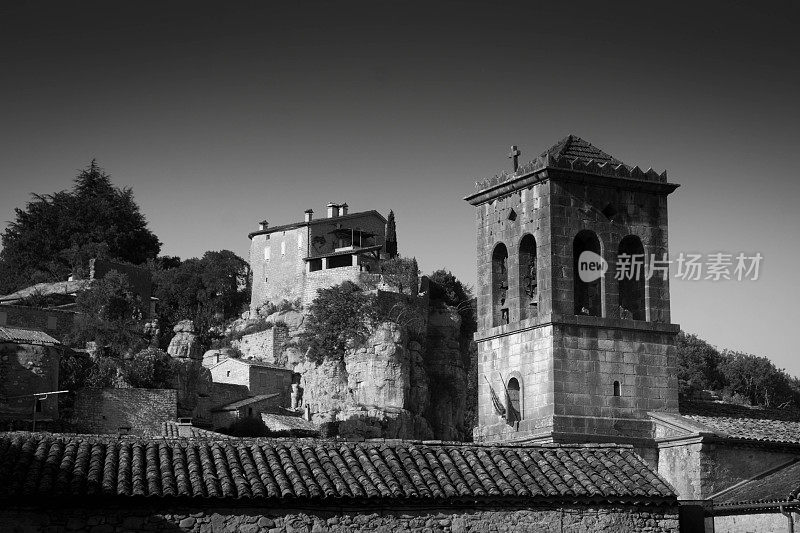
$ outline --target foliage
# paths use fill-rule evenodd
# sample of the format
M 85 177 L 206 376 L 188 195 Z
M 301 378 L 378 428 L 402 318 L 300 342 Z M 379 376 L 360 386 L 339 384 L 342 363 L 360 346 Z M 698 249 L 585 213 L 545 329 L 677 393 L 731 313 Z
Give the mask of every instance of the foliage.
M 776 407 L 793 404 L 800 407 L 800 380 L 787 374 L 785 370 L 777 368 L 768 358 L 740 352 L 726 350 L 721 352 L 697 336 L 680 332 L 677 341 L 679 386 L 682 394 L 690 395 L 697 390 L 710 390 L 718 392 L 728 401 L 771 407 Z
M 146 345 L 146 340 L 142 332 L 142 318 L 141 307 L 143 303 L 131 291 L 127 276 L 112 270 L 101 279 L 95 280 L 88 289 L 78 294 L 76 302 L 78 314 L 68 340 L 69 344 L 76 345 L 94 342 L 118 356 L 132 353 Z
M 417 262 L 415 258 L 406 258 L 396 257 L 382 262 L 381 265 L 381 272 L 384 282 L 389 285 L 396 288 L 400 293 L 414 292 L 416 289 L 419 273 Z
M 398 254 L 398 250 L 395 215 L 392 209 L 390 211 L 387 221 L 385 243 L 385 250 L 390 258 L 395 258 Z
M 299 311 L 302 310 L 301 298 L 296 299 L 292 300 L 283 299 L 279 303 L 267 302 L 261 307 L 260 314 L 264 316 L 268 316 L 274 313 L 279 312 Z
M 121 367 L 118 359 L 111 357 L 100 357 L 92 366 L 84 384 L 85 387 L 96 388 L 109 388 L 116 387 L 121 384 L 120 376 L 121 372 Z
M 0 254 L 0 293 L 5 294 L 36 283 L 64 280 L 72 273 L 82 274 L 91 257 L 102 257 L 139 264 L 156 257 L 161 245 L 157 237 L 148 229 L 146 220 L 136 203 L 131 189 L 115 187 L 106 173 L 93 160 L 88 167 L 78 174 L 72 190 L 45 195 L 35 194 L 24 210 L 17 207 L 15 220 L 10 223 L 2 235 L 2 250 Z
M 85 386 L 88 381 L 92 371 L 96 365 L 88 355 L 82 352 L 75 352 L 68 350 L 61 356 L 59 363 L 59 390 L 65 390 L 74 391 Z
M 156 348 L 151 347 L 137 353 L 131 358 L 125 361 L 123 368 L 123 376 L 125 380 L 131 387 L 140 388 L 172 388 L 175 371 L 172 358 L 165 352 Z
M 724 377 L 720 371 L 719 366 L 723 361 L 723 357 L 717 349 L 695 335 L 682 332 L 678 334 L 677 340 L 678 366 L 678 375 L 680 390 L 683 394 L 690 394 L 696 390 L 721 390 L 724 385 Z
M 346 280 L 341 284 L 325 289 L 319 289 L 316 297 L 309 307 L 305 330 L 301 336 L 300 346 L 307 351 L 309 359 L 318 363 L 324 360 L 343 360 L 348 345 L 362 343 L 368 335 L 369 328 L 375 324 L 377 317 L 377 306 L 374 296 L 366 293 L 357 285 Z
M 154 296 L 160 299 L 157 312 L 160 330 L 168 334 L 177 322 L 187 318 L 193 321 L 201 345 L 205 350 L 209 347 L 214 337 L 210 330 L 213 326 L 220 326 L 227 320 L 237 317 L 249 303 L 251 279 L 248 263 L 230 250 L 206 252 L 201 259 L 194 258 L 181 262 L 177 267 L 173 257 L 169 261 L 153 262 Z M 160 339 L 159 344 L 165 348 L 169 339 L 165 336 Z
M 221 430 L 222 433 L 237 437 L 266 437 L 272 435 L 260 417 L 244 417 L 246 418 L 241 418 L 232 423 L 228 428 Z

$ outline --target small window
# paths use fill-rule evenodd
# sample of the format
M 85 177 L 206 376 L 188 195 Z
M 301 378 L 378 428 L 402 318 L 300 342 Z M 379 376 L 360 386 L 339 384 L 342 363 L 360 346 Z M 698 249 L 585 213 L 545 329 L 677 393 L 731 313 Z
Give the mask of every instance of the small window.
M 41 399 L 37 397 L 36 401 L 35 410 L 37 413 L 41 413 L 43 409 L 43 404 Z
M 47 329 L 53 330 L 57 329 L 57 317 L 55 316 L 48 316 L 47 319 Z
M 7 312 L 5 311 L 0 311 L 0 325 L 6 325 L 7 323 Z
M 281 254 L 282 256 L 285 255 L 286 251 L 286 243 L 287 242 L 283 241 L 281 243 Z
M 303 246 L 303 237 L 301 233 L 298 233 L 297 238 L 297 246 L 298 250 L 302 250 Z
M 620 382 L 618 381 L 614 381 L 613 386 L 613 394 L 616 398 L 621 396 L 621 389 Z
M 230 377 L 231 373 L 231 372 L 229 369 L 226 373 L 226 377 Z
M 250 407 L 248 409 L 248 417 L 251 418 L 253 417 L 253 409 L 254 408 Z
M 264 257 L 265 261 L 270 261 L 271 250 L 269 246 L 268 246 L 264 248 Z

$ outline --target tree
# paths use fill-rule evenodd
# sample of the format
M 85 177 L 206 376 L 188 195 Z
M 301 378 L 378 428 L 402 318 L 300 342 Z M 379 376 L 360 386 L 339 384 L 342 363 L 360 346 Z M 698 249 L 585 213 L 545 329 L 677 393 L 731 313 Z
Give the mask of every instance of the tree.
M 164 351 L 150 347 L 136 354 L 124 363 L 123 374 L 125 380 L 131 387 L 140 388 L 173 388 L 173 380 L 175 373 L 175 369 L 172 358 Z
M 0 253 L 0 293 L 8 293 L 39 282 L 61 281 L 73 273 L 83 274 L 91 257 L 103 257 L 139 265 L 157 256 L 161 245 L 157 237 L 148 229 L 146 220 L 136 203 L 131 189 L 115 187 L 106 173 L 92 160 L 89 166 L 78 174 L 72 190 L 45 195 L 35 194 L 24 210 L 17 207 L 15 220 L 8 225 L 1 237 L 3 247 Z
M 301 336 L 300 344 L 302 348 L 306 349 L 310 360 L 319 363 L 325 359 L 343 361 L 348 345 L 361 343 L 368 337 L 370 327 L 377 321 L 377 307 L 374 296 L 366 293 L 357 285 L 348 280 L 341 284 L 325 289 L 319 289 L 316 297 L 309 307 L 305 330 Z
M 723 361 L 723 357 L 717 349 L 695 335 L 680 331 L 677 338 L 678 372 L 679 385 L 682 393 L 689 395 L 696 390 L 721 390 L 724 385 L 724 377 L 718 368 Z
M 96 342 L 101 349 L 109 351 L 111 355 L 121 356 L 133 353 L 147 344 L 147 340 L 142 331 L 142 302 L 130 289 L 127 276 L 112 270 L 101 279 L 95 280 L 88 289 L 78 294 L 76 301 L 77 311 L 74 327 L 68 338 L 68 344 L 79 345 L 88 342 Z
M 161 331 L 164 336 L 159 344 L 163 345 L 170 340 L 166 337 L 177 322 L 187 318 L 193 320 L 201 345 L 205 348 L 209 347 L 214 336 L 209 330 L 214 326 L 221 326 L 224 321 L 237 317 L 249 303 L 251 280 L 249 264 L 234 253 L 228 250 L 206 252 L 201 259 L 194 258 L 181 262 L 175 267 L 175 257 L 156 261 L 153 268 L 154 294 L 159 300 L 157 313 Z
M 386 284 L 396 288 L 400 293 L 410 292 L 415 294 L 416 287 L 418 282 L 419 270 L 417 262 L 415 258 L 406 258 L 396 257 L 382 262 L 380 266 L 383 280 Z
M 768 407 L 776 407 L 782 404 L 791 403 L 796 399 L 792 386 L 792 378 L 784 371 L 776 367 L 768 358 L 740 352 L 727 351 L 723 354 L 724 360 L 720 366 L 726 382 L 726 392 L 730 395 L 739 395 L 747 399 L 751 405 L 760 405 Z
M 385 250 L 390 259 L 398 256 L 398 251 L 395 216 L 393 210 L 390 210 L 387 222 L 385 245 Z

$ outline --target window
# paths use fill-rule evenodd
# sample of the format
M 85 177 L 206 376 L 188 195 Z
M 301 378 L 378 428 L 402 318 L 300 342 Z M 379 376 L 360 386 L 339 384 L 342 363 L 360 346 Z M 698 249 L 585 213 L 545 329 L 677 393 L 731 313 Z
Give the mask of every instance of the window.
M 47 317 L 47 329 L 53 330 L 57 329 L 57 317 L 52 315 Z
M 281 255 L 284 256 L 286 252 L 286 244 L 285 240 L 281 242 Z
M 507 304 L 508 288 L 508 275 L 507 266 L 508 254 L 506 246 L 501 242 L 495 246 L 492 256 L 492 294 L 493 326 L 498 326 L 502 324 L 508 324 L 510 320 Z
M 618 251 L 617 263 L 618 271 L 621 267 L 622 277 L 618 282 L 619 307 L 620 319 L 646 320 L 645 293 L 645 272 L 644 249 L 640 238 L 631 234 L 621 240 Z
M 512 378 L 508 380 L 507 389 L 507 421 L 509 425 L 514 425 L 522 420 L 521 403 L 521 387 L 518 378 Z
M 226 373 L 226 377 L 230 377 L 231 376 L 231 372 L 229 369 Z
M 600 242 L 596 234 L 588 230 L 583 230 L 576 235 L 573 244 L 574 310 L 575 315 L 584 315 L 602 317 L 602 303 L 604 277 L 597 267 L 598 265 L 592 259 L 591 255 L 602 256 Z M 581 267 L 586 274 L 597 270 L 601 275 L 596 279 L 588 281 L 583 281 L 580 275 Z M 581 256 L 586 252 L 592 252 L 587 256 Z
M 622 396 L 621 395 L 621 389 L 620 382 L 618 381 L 614 381 L 613 384 L 613 396 L 618 397 Z
M 271 250 L 269 246 L 268 246 L 264 248 L 264 257 L 265 261 L 270 261 Z
M 298 250 L 302 250 L 303 246 L 303 237 L 302 233 L 298 233 L 297 238 L 297 246 Z
M 0 325 L 6 325 L 7 323 L 7 312 L 5 311 L 0 311 Z
M 36 413 L 41 413 L 43 410 L 43 404 L 42 399 L 38 398 L 36 400 L 35 409 Z
M 528 234 L 523 237 L 520 243 L 519 256 L 519 281 L 520 303 L 520 319 L 532 318 L 538 316 L 538 294 L 537 271 L 536 242 L 532 235 Z

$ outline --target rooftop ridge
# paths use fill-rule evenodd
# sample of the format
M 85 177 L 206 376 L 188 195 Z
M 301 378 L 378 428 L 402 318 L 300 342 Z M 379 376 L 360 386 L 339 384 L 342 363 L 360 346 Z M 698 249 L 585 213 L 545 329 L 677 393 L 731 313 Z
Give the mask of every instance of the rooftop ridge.
M 475 184 L 475 192 L 482 192 L 548 168 L 561 169 L 617 178 L 632 179 L 644 181 L 666 183 L 667 179 L 667 174 L 666 170 L 659 174 L 651 167 L 644 171 L 638 166 L 631 166 L 606 153 L 580 138 L 573 135 L 569 135 L 531 161 L 521 163 L 516 171 L 504 171 L 498 174 L 477 180 Z M 582 148 L 571 149 L 571 145 L 579 141 L 591 149 Z

